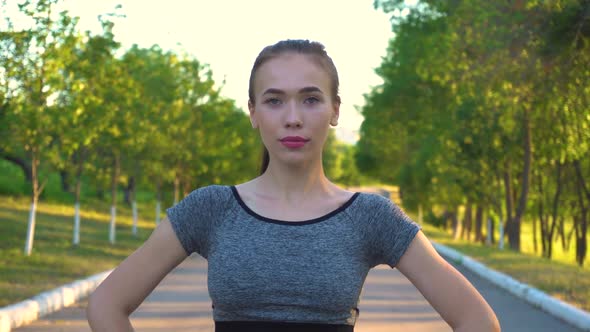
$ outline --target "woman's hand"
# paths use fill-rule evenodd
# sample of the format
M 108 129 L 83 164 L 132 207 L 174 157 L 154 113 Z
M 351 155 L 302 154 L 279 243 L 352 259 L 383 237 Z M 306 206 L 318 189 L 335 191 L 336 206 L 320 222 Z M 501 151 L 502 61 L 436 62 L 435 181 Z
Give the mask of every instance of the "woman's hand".
M 90 297 L 86 311 L 90 326 L 93 331 L 133 331 L 130 321 L 129 316 L 153 290 L 167 274 L 185 259 L 187 255 L 173 230 L 169 221 L 166 217 L 157 227 L 146 242 L 119 265 L 99 286 Z
M 420 231 L 398 263 L 397 269 L 408 278 L 446 322 L 457 332 L 462 331 L 476 331 L 480 332 L 491 331 L 500 331 L 500 325 L 494 312 L 485 300 L 466 278 L 440 256 L 433 247 L 424 234 Z

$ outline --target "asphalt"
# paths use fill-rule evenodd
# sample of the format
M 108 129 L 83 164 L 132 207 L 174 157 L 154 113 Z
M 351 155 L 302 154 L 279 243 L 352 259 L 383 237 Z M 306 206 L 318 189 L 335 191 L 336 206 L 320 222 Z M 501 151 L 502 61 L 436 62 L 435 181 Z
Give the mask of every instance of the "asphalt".
M 211 312 L 211 304 L 207 291 L 207 262 L 197 256 L 191 256 L 166 277 L 131 317 L 135 330 L 148 332 L 153 331 L 213 331 L 213 322 Z M 433 332 L 452 331 L 410 282 L 400 273 L 385 266 L 379 266 L 369 272 L 361 297 L 359 320 L 355 328 L 356 332 L 379 332 L 383 331 L 418 332 Z M 490 304 L 498 316 L 503 331 L 535 331 L 568 332 L 581 331 L 538 309 L 485 280 L 475 275 L 461 266 L 456 266 L 474 285 Z M 22 332 L 73 332 L 90 331 L 85 315 L 86 301 L 81 302 L 46 316 L 28 325 L 12 330 Z

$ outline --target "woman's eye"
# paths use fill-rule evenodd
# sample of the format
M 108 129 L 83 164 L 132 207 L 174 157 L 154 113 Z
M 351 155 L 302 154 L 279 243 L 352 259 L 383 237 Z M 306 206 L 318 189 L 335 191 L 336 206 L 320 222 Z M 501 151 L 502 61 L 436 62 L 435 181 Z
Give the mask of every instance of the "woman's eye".
M 281 100 L 276 98 L 270 98 L 266 100 L 265 99 L 265 103 L 273 105 L 277 105 L 281 104 Z
M 309 104 L 314 104 L 319 102 L 320 101 L 319 98 L 315 97 L 309 97 L 304 100 L 304 103 Z

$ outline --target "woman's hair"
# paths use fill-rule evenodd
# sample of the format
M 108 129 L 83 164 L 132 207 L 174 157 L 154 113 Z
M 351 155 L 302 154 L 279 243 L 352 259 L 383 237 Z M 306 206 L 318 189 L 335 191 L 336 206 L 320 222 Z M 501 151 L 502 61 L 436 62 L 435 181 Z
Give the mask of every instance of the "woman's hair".
M 338 93 L 339 87 L 339 80 L 337 70 L 332 60 L 328 55 L 323 44 L 317 42 L 306 40 L 283 40 L 273 45 L 267 46 L 260 52 L 255 61 L 250 74 L 248 95 L 249 94 L 249 103 L 255 104 L 254 85 L 255 77 L 256 73 L 260 66 L 269 60 L 286 53 L 294 53 L 308 55 L 314 60 L 329 74 L 331 83 L 331 99 L 340 105 L 341 100 Z M 263 145 L 263 150 L 260 174 L 263 174 L 266 170 L 270 161 L 268 150 Z

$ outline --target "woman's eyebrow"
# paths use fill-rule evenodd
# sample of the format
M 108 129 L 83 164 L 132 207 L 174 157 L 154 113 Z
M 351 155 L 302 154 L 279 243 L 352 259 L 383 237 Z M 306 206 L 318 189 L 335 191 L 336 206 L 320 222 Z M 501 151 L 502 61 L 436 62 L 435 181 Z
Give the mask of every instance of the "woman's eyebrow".
M 322 90 L 317 87 L 313 86 L 308 86 L 310 87 L 305 87 L 300 89 L 298 92 L 300 94 L 316 92 L 321 93 L 323 94 Z M 263 94 L 261 95 L 271 94 L 275 94 L 282 95 L 286 94 L 285 91 L 278 89 L 274 88 L 270 88 L 266 90 L 265 90 Z
M 273 88 L 270 88 L 266 90 L 265 91 L 262 95 L 271 94 L 284 94 L 286 93 L 282 90 Z
M 316 92 L 323 93 L 320 88 L 313 86 L 309 86 L 311 87 L 305 87 L 299 90 L 300 95 L 301 94 L 303 93 L 307 93 Z

